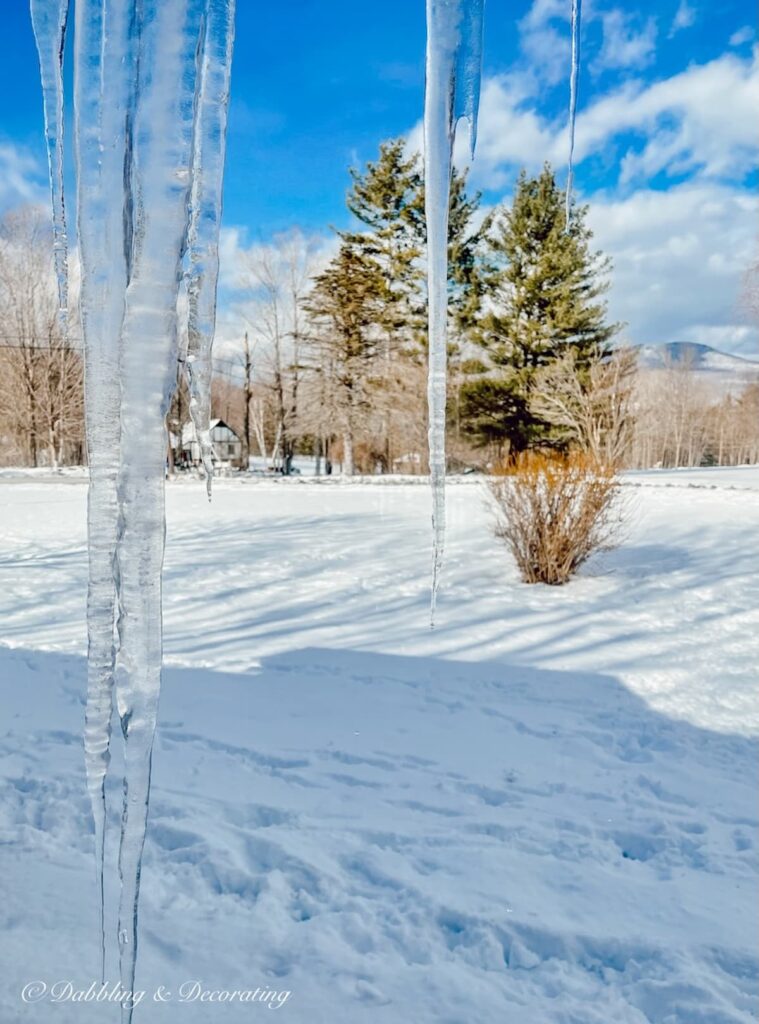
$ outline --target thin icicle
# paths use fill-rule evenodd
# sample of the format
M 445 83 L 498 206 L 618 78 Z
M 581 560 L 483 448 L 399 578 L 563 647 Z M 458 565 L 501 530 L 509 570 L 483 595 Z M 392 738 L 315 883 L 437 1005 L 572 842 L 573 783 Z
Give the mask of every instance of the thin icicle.
M 67 243 L 63 173 L 63 85 L 62 74 L 69 0 L 30 0 L 31 18 L 39 57 L 48 159 L 52 197 L 54 241 L 53 246 L 60 312 L 65 321 L 68 303 Z
M 483 0 L 427 0 L 427 43 L 424 127 L 425 163 L 425 212 L 427 228 L 429 463 L 433 503 L 433 544 L 431 606 L 431 622 L 433 626 L 445 542 L 445 430 L 447 347 L 448 223 L 453 144 L 457 122 L 462 116 L 468 120 L 470 151 L 474 152 L 480 84 L 482 50 Z
M 573 185 L 573 166 L 577 101 L 580 52 L 580 36 L 581 0 L 572 0 L 571 19 L 571 62 L 569 116 L 569 148 L 566 193 L 565 231 L 569 233 Z
M 210 430 L 212 359 L 219 264 L 218 241 L 222 210 L 222 190 L 234 25 L 234 0 L 209 0 L 207 13 L 203 23 L 199 54 L 198 91 L 193 132 L 192 186 L 188 243 L 189 266 L 185 278 L 187 294 L 187 347 L 184 362 L 190 395 L 190 412 L 204 468 L 208 493 L 210 500 L 213 475 L 213 453 Z

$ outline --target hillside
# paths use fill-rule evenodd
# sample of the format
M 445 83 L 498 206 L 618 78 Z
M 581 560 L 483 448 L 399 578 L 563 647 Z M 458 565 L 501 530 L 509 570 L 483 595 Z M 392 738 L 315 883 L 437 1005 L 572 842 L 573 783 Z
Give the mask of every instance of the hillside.
M 635 347 L 639 354 L 639 366 L 645 370 L 660 370 L 669 367 L 689 367 L 716 392 L 738 394 L 746 385 L 759 380 L 759 360 L 754 360 L 720 351 L 708 345 L 688 342 L 672 342 L 659 345 L 644 345 Z

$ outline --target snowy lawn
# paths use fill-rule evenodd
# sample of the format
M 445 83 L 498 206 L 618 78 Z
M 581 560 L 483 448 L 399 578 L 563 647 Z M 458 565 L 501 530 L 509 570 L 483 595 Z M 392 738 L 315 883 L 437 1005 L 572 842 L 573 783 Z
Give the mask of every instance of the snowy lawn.
M 168 549 L 165 576 L 166 663 L 142 890 L 138 986 L 147 992 L 135 1022 L 238 1022 L 278 1017 L 305 1024 L 747 1024 L 757 1015 L 756 854 L 759 625 L 759 470 L 633 475 L 625 492 L 632 518 L 622 547 L 597 559 L 567 588 L 525 587 L 492 537 L 482 487 L 472 481 L 449 487 L 449 549 L 436 632 L 428 631 L 429 499 L 427 487 L 219 481 L 210 508 L 201 485 L 185 481 L 168 487 Z M 76 475 L 56 480 L 7 474 L 0 481 L 0 918 L 0 1022 L 118 1022 L 116 1005 L 22 1003 L 24 983 L 70 979 L 84 989 L 98 976 L 92 839 L 82 754 L 86 486 Z M 290 991 L 285 1003 L 177 1003 L 179 987 L 194 978 L 209 989 Z M 110 879 L 115 877 L 120 765 L 112 765 Z M 152 1001 L 159 984 L 174 996 L 168 1004 Z M 116 979 L 114 923 L 108 979 Z

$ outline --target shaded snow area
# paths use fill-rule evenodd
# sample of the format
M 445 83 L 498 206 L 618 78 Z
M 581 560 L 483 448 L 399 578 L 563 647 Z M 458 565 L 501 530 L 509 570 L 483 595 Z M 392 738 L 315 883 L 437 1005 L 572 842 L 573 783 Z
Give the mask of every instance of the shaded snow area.
M 566 588 L 525 587 L 493 539 L 481 484 L 449 488 L 449 551 L 434 634 L 428 630 L 429 496 L 426 487 L 218 482 L 211 507 L 201 486 L 170 483 L 164 599 L 167 661 L 154 757 L 153 793 L 143 875 L 137 986 L 148 994 L 135 1013 L 135 1022 L 240 1022 L 273 1018 L 311 1024 L 749 1024 L 757 1013 L 756 856 L 759 623 L 759 471 L 640 474 L 624 492 L 630 519 L 622 547 L 599 557 Z M 0 937 L 0 1022 L 118 1022 L 114 1004 L 21 1002 L 24 983 L 68 979 L 84 989 L 98 977 L 98 943 L 93 840 L 83 766 L 85 539 L 86 488 L 82 479 L 7 478 L 0 481 Z M 155 1003 L 158 985 L 174 994 L 190 979 L 209 989 L 291 992 L 284 1003 Z M 115 982 L 115 854 L 121 798 L 115 780 L 110 789 L 108 980 Z

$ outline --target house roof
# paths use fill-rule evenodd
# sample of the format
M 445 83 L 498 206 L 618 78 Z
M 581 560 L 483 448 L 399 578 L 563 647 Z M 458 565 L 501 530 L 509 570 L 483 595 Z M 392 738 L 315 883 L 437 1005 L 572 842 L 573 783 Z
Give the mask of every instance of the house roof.
M 190 420 L 183 425 L 181 435 L 182 447 L 188 447 L 197 441 L 194 423 Z M 210 429 L 220 425 L 226 427 L 236 436 L 236 434 L 226 422 L 219 418 L 210 419 Z

